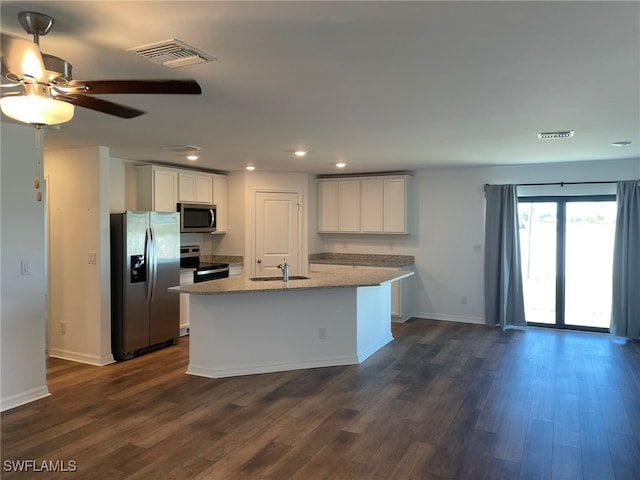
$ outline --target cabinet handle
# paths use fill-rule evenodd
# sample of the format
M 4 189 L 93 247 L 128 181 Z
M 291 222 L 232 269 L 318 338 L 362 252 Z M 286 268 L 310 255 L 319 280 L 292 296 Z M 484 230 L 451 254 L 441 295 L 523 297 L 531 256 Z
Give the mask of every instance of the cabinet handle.
M 262 263 L 262 260 L 261 259 L 257 259 L 257 263 L 260 264 Z

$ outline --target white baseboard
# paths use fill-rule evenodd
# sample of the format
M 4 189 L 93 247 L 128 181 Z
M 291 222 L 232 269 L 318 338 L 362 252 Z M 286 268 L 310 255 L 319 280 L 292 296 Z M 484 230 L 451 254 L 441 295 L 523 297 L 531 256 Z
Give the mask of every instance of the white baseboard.
M 50 348 L 48 354 L 50 357 L 73 361 L 96 366 L 102 366 L 114 363 L 116 363 L 112 354 L 105 355 L 101 357 L 82 353 L 65 350 Z
M 0 399 L 0 411 L 4 412 L 4 411 L 26 404 L 45 397 L 50 396 L 50 394 L 46 385 L 45 385 L 9 397 Z
M 463 323 L 476 324 L 485 325 L 485 319 L 482 317 L 468 316 L 464 316 L 444 314 L 429 313 L 423 312 L 418 312 L 413 315 L 414 318 L 418 318 L 435 320 L 442 321 L 447 321 Z
M 212 368 L 196 365 L 189 363 L 187 371 L 188 374 L 210 378 L 221 378 L 244 375 L 268 373 L 304 369 L 343 365 L 351 365 L 360 363 L 356 357 L 348 356 L 337 357 L 314 359 L 302 362 L 289 362 L 265 364 L 245 365 L 228 366 L 216 368 Z
M 367 349 L 360 352 L 358 352 L 358 363 L 362 363 L 369 357 L 376 352 L 389 343 L 393 340 L 393 336 L 388 336 L 379 342 L 371 346 Z

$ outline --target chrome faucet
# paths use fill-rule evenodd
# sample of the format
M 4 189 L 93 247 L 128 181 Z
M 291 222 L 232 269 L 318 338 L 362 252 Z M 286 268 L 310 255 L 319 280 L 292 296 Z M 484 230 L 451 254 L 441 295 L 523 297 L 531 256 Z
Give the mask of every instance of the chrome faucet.
M 277 268 L 281 269 L 283 274 L 283 280 L 285 283 L 288 282 L 289 278 L 289 267 L 287 263 L 286 259 L 284 259 L 284 263 L 277 266 Z

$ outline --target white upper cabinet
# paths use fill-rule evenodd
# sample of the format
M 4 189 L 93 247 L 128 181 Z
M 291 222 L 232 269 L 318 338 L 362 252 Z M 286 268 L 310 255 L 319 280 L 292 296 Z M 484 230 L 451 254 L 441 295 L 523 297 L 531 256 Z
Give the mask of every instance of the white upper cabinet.
M 407 176 L 402 174 L 397 176 L 379 176 L 371 177 L 323 179 L 318 181 L 319 210 L 318 215 L 319 222 L 318 227 L 319 232 L 332 233 L 393 233 L 402 234 L 407 233 Z
M 407 177 L 397 177 L 384 179 L 383 206 L 383 227 L 382 231 L 385 233 L 407 233 Z
M 338 195 L 338 181 L 327 181 L 318 181 L 318 200 L 319 204 L 318 219 L 319 223 L 318 228 L 321 232 L 339 232 L 338 213 L 339 208 Z
M 190 203 L 216 205 L 217 209 L 217 233 L 226 233 L 228 227 L 227 214 L 227 177 L 223 175 L 164 167 L 154 165 L 136 166 L 136 188 L 137 200 L 136 209 L 143 210 L 165 212 L 176 212 L 178 203 Z
M 360 202 L 361 198 L 360 193 L 360 180 L 341 180 L 338 185 L 338 199 L 339 203 L 338 220 L 340 232 L 359 232 L 361 228 L 360 221 Z
M 165 212 L 175 212 L 177 207 L 178 197 L 178 175 L 176 170 L 153 166 L 140 166 L 136 167 L 137 209 L 142 210 Z
M 383 231 L 384 221 L 384 181 L 382 178 L 362 179 L 362 233 L 378 233 Z
M 213 204 L 216 205 L 217 221 L 217 226 L 216 233 L 224 233 L 228 230 L 227 203 L 227 177 L 220 175 L 212 175 L 213 187 Z
M 178 176 L 178 194 L 179 202 L 203 204 L 213 204 L 213 178 L 212 174 L 189 171 L 179 171 Z

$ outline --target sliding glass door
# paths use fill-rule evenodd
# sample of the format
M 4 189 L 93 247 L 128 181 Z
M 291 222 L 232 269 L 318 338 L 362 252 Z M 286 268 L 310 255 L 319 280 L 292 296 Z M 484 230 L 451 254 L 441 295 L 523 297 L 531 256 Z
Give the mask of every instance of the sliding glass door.
M 606 196 L 548 197 L 521 198 L 518 205 L 526 321 L 532 324 L 608 332 L 610 319 L 612 259 L 616 211 L 615 195 Z

